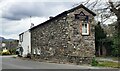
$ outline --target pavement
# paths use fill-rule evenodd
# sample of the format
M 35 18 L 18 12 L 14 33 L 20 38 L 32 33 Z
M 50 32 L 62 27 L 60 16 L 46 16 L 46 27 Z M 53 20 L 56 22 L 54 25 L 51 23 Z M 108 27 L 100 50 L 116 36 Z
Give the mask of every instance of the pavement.
M 2 69 L 108 69 L 110 68 L 99 67 L 85 66 L 78 65 L 66 64 L 59 64 L 53 63 L 41 62 L 29 60 L 24 60 L 17 58 L 13 58 L 16 56 L 0 56 L 0 59 L 2 59 L 2 61 L 0 61 L 0 65 L 2 65 Z

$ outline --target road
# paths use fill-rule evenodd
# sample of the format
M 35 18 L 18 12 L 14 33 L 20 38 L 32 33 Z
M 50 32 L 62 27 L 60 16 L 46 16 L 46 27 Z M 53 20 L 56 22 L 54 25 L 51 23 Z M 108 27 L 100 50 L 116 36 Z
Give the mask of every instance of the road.
M 26 60 L 23 60 L 18 58 L 14 58 L 11 56 L 0 56 L 0 59 L 2 59 L 2 61 L 0 61 L 0 64 L 2 64 L 2 69 L 101 69 L 99 67 L 95 67 L 85 66 L 76 65 L 64 64 L 59 64 L 51 63 L 41 62 L 29 60 L 30 61 Z

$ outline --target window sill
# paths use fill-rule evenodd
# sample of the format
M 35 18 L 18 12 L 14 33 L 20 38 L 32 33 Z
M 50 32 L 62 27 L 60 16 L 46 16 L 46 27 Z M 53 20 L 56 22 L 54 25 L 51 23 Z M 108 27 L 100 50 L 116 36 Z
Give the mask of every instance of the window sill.
M 82 33 L 83 36 L 89 36 L 89 33 Z

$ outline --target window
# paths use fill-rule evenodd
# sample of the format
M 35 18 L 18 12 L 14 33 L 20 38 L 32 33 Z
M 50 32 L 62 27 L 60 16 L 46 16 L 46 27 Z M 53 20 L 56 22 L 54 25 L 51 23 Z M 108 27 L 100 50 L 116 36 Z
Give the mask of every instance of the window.
M 19 37 L 20 42 L 24 41 L 23 40 L 23 35 L 22 33 Z
M 87 14 L 86 16 L 82 10 L 79 14 L 75 14 L 75 19 L 80 20 L 81 21 L 80 28 L 80 33 L 83 35 L 89 35 L 89 23 L 88 22 L 89 18 Z
M 89 26 L 88 21 L 82 21 L 82 35 L 89 35 Z

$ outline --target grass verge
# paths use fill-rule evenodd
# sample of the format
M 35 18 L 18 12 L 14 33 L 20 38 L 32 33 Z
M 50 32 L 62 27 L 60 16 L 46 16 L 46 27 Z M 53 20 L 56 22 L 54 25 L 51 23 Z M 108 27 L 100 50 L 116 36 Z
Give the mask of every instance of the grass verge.
M 120 68 L 120 63 L 108 61 L 99 61 L 97 65 L 98 66 L 103 67 L 107 67 L 116 68 Z

